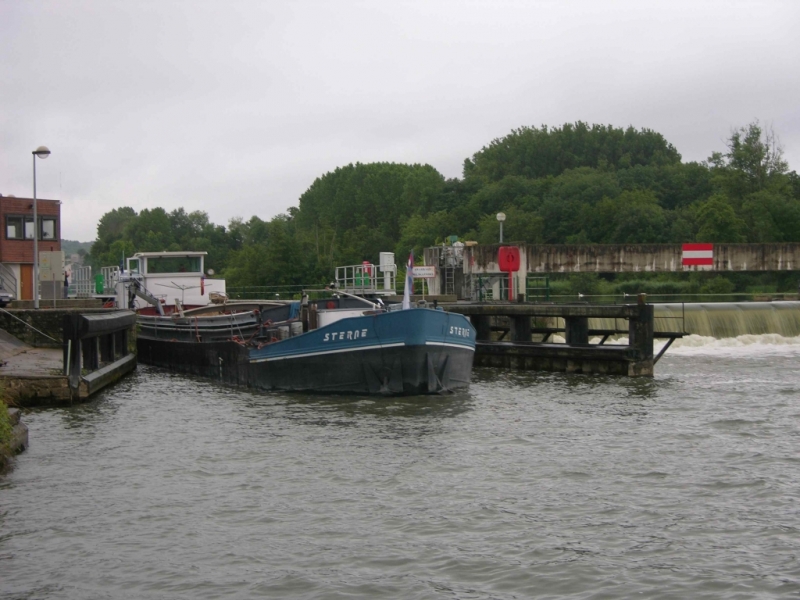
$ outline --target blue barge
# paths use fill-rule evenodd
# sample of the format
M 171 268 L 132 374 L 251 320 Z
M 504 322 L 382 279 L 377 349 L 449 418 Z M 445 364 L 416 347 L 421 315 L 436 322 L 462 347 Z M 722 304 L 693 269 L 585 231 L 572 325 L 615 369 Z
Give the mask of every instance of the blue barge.
M 440 393 L 466 388 L 470 381 L 476 342 L 476 331 L 467 318 L 459 314 L 426 308 L 387 310 L 371 304 L 366 310 L 361 299 L 339 298 L 301 306 L 297 303 L 266 307 L 237 313 L 193 316 L 189 310 L 181 317 L 140 317 L 137 347 L 140 362 L 180 372 L 209 377 L 237 385 L 267 390 L 288 390 L 333 393 L 408 395 Z

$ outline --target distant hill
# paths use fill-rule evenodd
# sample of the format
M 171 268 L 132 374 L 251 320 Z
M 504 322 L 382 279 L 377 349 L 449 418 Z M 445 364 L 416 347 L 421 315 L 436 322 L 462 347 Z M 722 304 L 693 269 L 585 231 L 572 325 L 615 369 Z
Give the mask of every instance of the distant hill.
M 81 242 L 72 240 L 68 240 L 62 239 L 61 244 L 66 257 L 68 257 L 73 254 L 78 254 L 80 249 L 83 249 L 84 253 L 88 254 L 90 251 L 94 242 Z

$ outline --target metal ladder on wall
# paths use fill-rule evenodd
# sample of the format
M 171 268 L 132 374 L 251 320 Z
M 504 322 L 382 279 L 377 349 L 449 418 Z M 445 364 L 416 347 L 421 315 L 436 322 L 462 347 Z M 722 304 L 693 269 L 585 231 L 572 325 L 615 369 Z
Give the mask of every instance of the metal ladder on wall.
M 470 300 L 474 300 L 474 294 L 473 277 L 472 273 L 465 273 L 462 283 L 461 297 Z
M 454 274 L 455 268 L 451 266 L 445 266 L 444 270 L 445 280 L 445 287 L 444 291 L 445 295 L 455 295 L 454 282 Z

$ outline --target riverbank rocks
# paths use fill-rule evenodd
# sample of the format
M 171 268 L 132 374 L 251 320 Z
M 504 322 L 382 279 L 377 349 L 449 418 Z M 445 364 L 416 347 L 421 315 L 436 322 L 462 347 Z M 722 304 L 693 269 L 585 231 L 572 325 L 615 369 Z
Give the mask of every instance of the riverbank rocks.
M 12 434 L 10 446 L 11 451 L 16 454 L 25 450 L 28 446 L 28 429 L 26 425 L 21 422 L 21 413 L 19 409 L 15 408 L 8 408 L 9 417 L 12 427 Z

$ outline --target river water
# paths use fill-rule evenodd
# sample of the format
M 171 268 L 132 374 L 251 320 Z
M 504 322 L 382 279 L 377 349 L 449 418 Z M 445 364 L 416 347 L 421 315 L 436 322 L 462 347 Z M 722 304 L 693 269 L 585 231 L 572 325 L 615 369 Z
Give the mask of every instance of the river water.
M 452 396 L 384 399 L 253 393 L 141 366 L 134 375 L 83 406 L 27 412 L 31 445 L 0 484 L 0 599 L 321 598 L 783 598 L 800 596 L 800 339 L 765 335 L 722 340 L 692 336 L 666 353 L 653 380 L 476 370 L 470 391 Z

